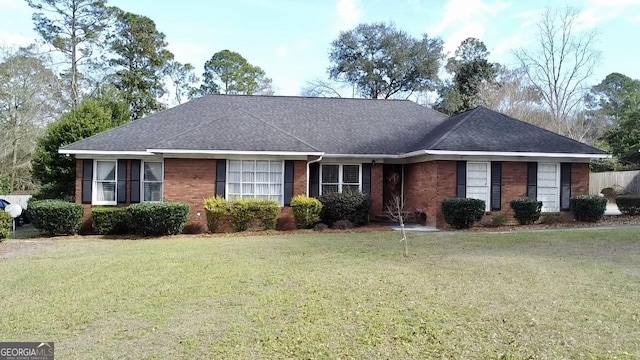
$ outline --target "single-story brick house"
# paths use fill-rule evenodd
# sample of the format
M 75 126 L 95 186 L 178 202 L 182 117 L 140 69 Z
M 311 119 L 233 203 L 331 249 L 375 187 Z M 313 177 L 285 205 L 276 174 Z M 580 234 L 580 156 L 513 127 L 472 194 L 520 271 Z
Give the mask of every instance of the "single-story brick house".
M 60 153 L 74 155 L 77 160 L 76 200 L 88 208 L 97 205 L 117 205 L 149 201 L 185 202 L 191 206 L 190 225 L 204 228 L 206 221 L 203 205 L 203 198 L 220 195 L 228 198 L 265 198 L 277 200 L 284 208 L 288 206 L 293 195 L 317 196 L 325 192 L 352 188 L 370 194 L 372 199 L 372 218 L 383 216 L 386 203 L 395 195 L 402 194 L 409 211 L 420 207 L 427 213 L 429 226 L 446 227 L 441 211 L 441 200 L 452 197 L 472 197 L 485 200 L 488 211 L 510 211 L 509 202 L 518 197 L 528 196 L 543 201 L 543 211 L 568 211 L 570 197 L 588 192 L 589 160 L 608 157 L 603 151 L 482 107 L 451 117 L 406 100 L 387 100 L 225 95 L 209 95 L 149 116 L 61 148 Z

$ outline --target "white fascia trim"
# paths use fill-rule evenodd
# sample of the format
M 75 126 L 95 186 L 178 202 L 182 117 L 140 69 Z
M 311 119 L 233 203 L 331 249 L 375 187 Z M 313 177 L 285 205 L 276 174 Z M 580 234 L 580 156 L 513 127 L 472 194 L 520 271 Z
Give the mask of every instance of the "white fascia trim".
M 152 156 L 156 154 L 145 151 L 109 151 L 87 150 L 70 150 L 60 149 L 58 152 L 61 154 L 84 155 L 111 155 L 118 156 L 116 155 L 131 156 Z
M 400 158 L 400 155 L 380 154 L 326 154 L 322 157 L 327 158 L 374 158 L 379 159 L 390 158 L 388 159 L 395 158 Z
M 177 154 L 198 154 L 221 155 L 252 155 L 287 156 L 321 156 L 325 154 L 321 152 L 302 152 L 280 151 L 243 151 L 221 150 L 193 150 L 171 149 L 147 149 L 147 152 L 152 153 Z
M 470 156 L 494 156 L 517 157 L 536 157 L 559 158 L 571 158 L 594 159 L 600 159 L 611 158 L 611 155 L 607 154 L 595 154 L 573 153 L 553 153 L 531 152 L 499 152 L 477 151 L 459 151 L 437 150 L 422 150 L 409 153 L 403 155 L 404 158 L 421 155 L 447 155 Z

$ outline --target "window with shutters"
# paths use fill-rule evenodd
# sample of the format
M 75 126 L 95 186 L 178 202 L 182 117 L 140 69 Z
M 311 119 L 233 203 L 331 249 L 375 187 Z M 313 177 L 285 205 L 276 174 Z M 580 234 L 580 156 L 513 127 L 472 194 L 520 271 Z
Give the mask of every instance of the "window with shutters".
M 485 201 L 485 210 L 490 211 L 490 162 L 467 162 L 466 169 L 466 197 Z
M 559 201 L 560 200 L 559 193 L 560 177 L 559 173 L 560 167 L 558 163 L 539 163 L 537 171 L 537 200 L 542 202 L 542 212 L 555 212 L 560 210 Z
M 283 207 L 284 191 L 284 161 L 264 160 L 229 160 L 227 165 L 227 187 L 226 192 L 228 200 L 239 199 L 269 199 L 277 201 Z
M 161 202 L 163 199 L 163 162 L 144 162 L 142 168 L 142 172 L 141 176 L 142 180 L 142 186 L 143 202 Z
M 93 199 L 91 204 L 98 205 L 117 205 L 116 197 L 117 181 L 117 161 L 113 160 L 96 160 L 94 163 Z
M 361 191 L 362 182 L 361 180 L 361 164 L 322 164 L 320 168 L 320 194 L 332 192 L 342 192 L 348 189 L 355 191 Z

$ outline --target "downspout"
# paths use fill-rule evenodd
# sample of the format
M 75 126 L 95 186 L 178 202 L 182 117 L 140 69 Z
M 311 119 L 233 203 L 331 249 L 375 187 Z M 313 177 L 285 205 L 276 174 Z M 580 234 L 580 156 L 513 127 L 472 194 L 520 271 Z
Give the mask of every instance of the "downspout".
M 323 155 L 320 155 L 318 159 L 310 161 L 307 162 L 306 173 L 306 195 L 309 196 L 310 184 L 310 164 L 319 162 L 320 161 L 323 159 Z

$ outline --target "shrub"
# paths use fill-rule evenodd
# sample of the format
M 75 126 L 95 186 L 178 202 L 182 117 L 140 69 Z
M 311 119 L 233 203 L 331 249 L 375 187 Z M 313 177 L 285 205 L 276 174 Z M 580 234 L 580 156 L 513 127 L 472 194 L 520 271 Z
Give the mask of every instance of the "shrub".
M 281 231 L 290 231 L 295 230 L 298 228 L 294 220 L 291 216 L 280 216 L 277 221 L 276 228 L 276 230 Z
M 42 200 L 40 201 L 31 201 L 28 206 L 32 219 L 32 223 L 34 227 L 42 231 L 51 235 L 64 235 L 77 234 L 81 227 L 83 214 L 84 210 L 82 205 L 75 203 L 66 202 L 61 200 Z
M 246 231 L 254 222 L 258 221 L 264 229 L 274 229 L 276 228 L 278 216 L 280 212 L 280 206 L 275 200 L 262 200 L 245 199 L 241 200 L 235 200 L 228 203 L 229 214 L 231 215 L 233 227 L 235 231 Z
M 322 204 L 317 198 L 310 198 L 305 195 L 299 195 L 292 198 L 291 205 L 295 222 L 298 228 L 311 228 L 316 223 L 320 221 L 320 215 L 322 208 Z
M 128 232 L 127 223 L 127 215 L 126 208 L 120 207 L 97 207 L 92 209 L 92 227 L 95 232 L 102 235 L 117 234 L 124 234 Z
M 597 195 L 580 195 L 570 199 L 571 210 L 576 220 L 581 221 L 596 222 L 602 218 L 606 210 L 607 200 L 604 198 Z
M 219 232 L 222 226 L 225 216 L 228 215 L 228 203 L 224 197 L 220 196 L 209 198 L 204 200 L 204 207 L 206 212 L 207 222 L 207 226 L 210 232 L 214 233 Z
M 485 202 L 481 200 L 469 198 L 450 198 L 444 200 L 442 203 L 442 209 L 445 220 L 452 227 L 459 229 L 469 228 L 476 222 L 481 220 L 485 211 Z
M 11 233 L 13 228 L 13 218 L 9 213 L 2 210 L 0 210 L 0 242 L 7 238 L 11 237 Z
M 495 227 L 504 226 L 507 222 L 507 215 L 503 212 L 496 212 L 491 215 L 491 226 Z
M 551 225 L 561 223 L 564 221 L 562 213 L 558 212 L 549 212 L 541 215 L 540 222 L 542 224 Z
M 527 198 L 520 198 L 511 201 L 510 206 L 514 211 L 514 216 L 520 225 L 525 225 L 532 224 L 540 219 L 541 212 L 542 206 L 542 202 L 534 200 Z
M 622 195 L 615 198 L 615 200 L 619 210 L 626 215 L 640 215 L 640 196 L 634 195 Z
M 320 216 L 322 222 L 332 226 L 336 221 L 343 220 L 348 220 L 357 226 L 368 224 L 368 218 L 371 205 L 371 199 L 365 193 L 347 190 L 341 193 L 327 193 L 320 196 L 319 199 L 322 204 L 322 209 Z
M 323 223 L 318 223 L 314 226 L 313 230 L 316 231 L 323 231 L 328 229 L 329 228 L 328 225 L 327 225 Z
M 153 235 L 157 236 L 166 235 L 173 235 L 180 234 L 185 226 L 189 216 L 189 206 L 181 203 L 141 203 L 137 204 L 133 204 L 126 208 L 127 225 L 131 231 L 137 234 L 145 236 Z
M 342 230 L 346 230 L 354 228 L 354 224 L 351 221 L 347 220 L 338 220 L 333 224 L 333 228 L 336 229 Z

